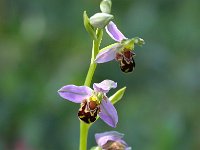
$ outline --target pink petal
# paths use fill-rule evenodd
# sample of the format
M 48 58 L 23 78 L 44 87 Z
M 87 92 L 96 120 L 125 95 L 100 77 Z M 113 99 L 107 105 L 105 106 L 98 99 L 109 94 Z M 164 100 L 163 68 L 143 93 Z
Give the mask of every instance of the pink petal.
M 111 80 L 105 80 L 99 83 L 94 83 L 93 85 L 93 89 L 98 92 L 101 92 L 106 93 L 112 88 L 116 88 L 117 87 L 117 83 Z
M 127 39 L 120 31 L 115 24 L 114 24 L 111 20 L 107 26 L 106 25 L 106 30 L 110 37 L 114 40 L 120 42 L 124 39 Z
M 124 134 L 122 134 L 116 131 L 108 131 L 110 132 L 99 133 L 95 134 L 95 138 L 98 145 L 101 147 L 104 145 L 109 141 L 117 141 L 121 139 L 122 137 L 123 139 Z
M 102 51 L 97 54 L 95 61 L 97 63 L 103 63 L 114 60 L 117 52 L 119 48 L 121 48 L 120 44 L 115 44 L 114 46 L 110 47 L 109 48 Z
M 83 100 L 89 97 L 89 95 L 90 97 L 92 93 L 92 89 L 88 88 L 90 87 L 84 86 L 69 85 L 65 85 L 67 86 L 63 86 L 60 90 L 58 90 L 59 95 L 63 98 L 73 102 L 76 103 L 81 103 L 82 101 Z
M 100 111 L 99 115 L 102 120 L 106 123 L 112 127 L 114 127 L 115 128 L 117 124 L 118 120 L 118 117 L 117 112 L 115 108 L 108 99 L 106 100 L 103 99 L 100 106 Z

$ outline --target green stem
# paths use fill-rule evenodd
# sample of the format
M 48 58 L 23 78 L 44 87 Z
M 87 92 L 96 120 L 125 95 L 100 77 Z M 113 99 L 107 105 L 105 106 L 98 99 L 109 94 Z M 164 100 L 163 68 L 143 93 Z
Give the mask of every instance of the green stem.
M 95 51 L 99 50 L 98 49 L 98 47 L 96 41 L 93 41 L 93 47 L 91 61 L 89 69 L 86 77 L 84 85 L 89 87 L 91 83 L 97 64 L 94 62 L 95 56 Z
M 80 143 L 79 147 L 80 145 L 79 150 L 87 150 L 87 140 L 89 127 L 88 124 L 87 124 L 82 121 L 80 121 Z
M 89 87 L 91 83 L 93 77 L 97 64 L 95 62 L 96 55 L 97 55 L 99 51 L 99 47 L 102 39 L 103 31 L 99 29 L 98 28 L 96 32 L 97 36 L 97 40 L 93 40 L 93 44 L 92 53 L 90 66 L 86 77 L 84 85 Z
M 97 65 L 95 62 L 96 55 L 97 55 L 99 51 L 99 47 L 102 39 L 103 31 L 100 29 L 98 29 L 96 30 L 97 40 L 93 40 L 93 43 L 92 54 L 90 66 L 86 77 L 84 85 L 90 87 L 91 82 Z M 80 141 L 79 150 L 87 150 L 87 141 L 88 133 L 90 125 L 85 123 L 82 121 L 80 121 Z

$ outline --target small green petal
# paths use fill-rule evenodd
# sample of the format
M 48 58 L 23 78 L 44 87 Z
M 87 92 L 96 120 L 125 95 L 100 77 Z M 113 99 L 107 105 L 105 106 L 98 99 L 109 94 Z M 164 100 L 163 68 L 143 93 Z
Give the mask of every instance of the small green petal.
M 124 87 L 119 90 L 114 94 L 110 97 L 109 98 L 109 99 L 113 105 L 114 104 L 117 103 L 120 99 L 121 101 L 121 99 L 123 96 L 126 89 L 126 87 Z
M 144 45 L 145 43 L 143 39 L 138 37 L 134 37 L 136 38 L 133 38 L 135 44 L 136 44 L 140 46 Z
M 97 39 L 96 34 L 94 29 L 90 23 L 90 21 L 86 12 L 85 10 L 83 14 L 84 25 L 86 30 L 90 35 L 93 39 L 94 40 L 96 40 Z
M 123 46 L 127 49 L 133 50 L 134 48 L 134 39 L 126 39 L 121 42 Z

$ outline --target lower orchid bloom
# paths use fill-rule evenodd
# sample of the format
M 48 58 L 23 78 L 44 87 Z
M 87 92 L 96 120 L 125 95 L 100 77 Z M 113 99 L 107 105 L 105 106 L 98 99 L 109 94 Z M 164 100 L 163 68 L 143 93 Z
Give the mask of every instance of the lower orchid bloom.
M 120 132 L 112 131 L 108 131 L 110 132 L 99 133 L 95 134 L 95 138 L 98 145 L 98 147 L 99 147 L 103 150 L 131 150 L 131 147 L 128 147 L 127 143 L 123 140 L 122 139 L 124 135 L 125 134 L 118 133 Z
M 135 54 L 132 50 L 134 49 L 134 44 L 136 44 L 140 45 L 144 44 L 144 40 L 140 38 L 127 39 L 120 31 L 115 24 L 111 21 L 110 22 L 106 27 L 106 30 L 110 37 L 118 43 L 114 44 L 110 47 L 110 46 L 99 52 L 99 53 L 96 57 L 96 63 L 102 63 L 110 61 L 115 59 L 117 61 L 120 63 L 120 68 L 123 72 L 128 73 L 126 72 L 131 72 L 133 71 L 135 67 L 135 63 L 134 58 Z
M 81 103 L 81 106 L 78 112 L 78 115 L 79 119 L 86 123 L 91 123 L 95 121 L 97 117 L 97 115 L 106 123 L 112 127 L 116 127 L 116 125 L 118 121 L 118 117 L 117 112 L 115 108 L 106 95 L 106 93 L 108 93 L 111 88 L 115 88 L 117 87 L 117 83 L 111 80 L 105 80 L 100 83 L 94 83 L 93 86 L 93 90 L 89 87 L 85 86 L 67 85 L 62 87 L 58 92 L 61 97 L 75 103 Z

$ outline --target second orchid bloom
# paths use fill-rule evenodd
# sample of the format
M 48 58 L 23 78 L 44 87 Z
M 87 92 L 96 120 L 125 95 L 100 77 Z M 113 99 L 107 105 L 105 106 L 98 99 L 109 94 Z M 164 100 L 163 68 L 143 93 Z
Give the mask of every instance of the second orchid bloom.
M 120 31 L 115 24 L 111 21 L 110 22 L 106 27 L 106 30 L 110 37 L 118 43 L 116 43 L 107 47 L 101 51 L 99 53 L 96 57 L 96 63 L 102 63 L 110 61 L 115 59 L 115 60 L 119 62 L 121 70 L 126 73 L 128 72 L 132 72 L 133 71 L 135 67 L 135 63 L 134 59 L 135 53 L 133 52 L 134 48 L 134 44 L 142 45 L 144 44 L 144 40 L 140 38 L 127 39 Z
M 112 127 L 116 127 L 118 121 L 118 117 L 117 112 L 115 108 L 106 95 L 109 91 L 110 89 L 115 88 L 117 87 L 117 83 L 111 80 L 105 80 L 101 82 L 93 84 L 93 90 L 89 87 L 85 86 L 67 85 L 62 87 L 58 92 L 61 97 L 75 103 L 81 103 L 81 106 L 78 112 L 78 118 L 88 124 L 94 122 L 97 118 L 98 114 L 103 121 Z

